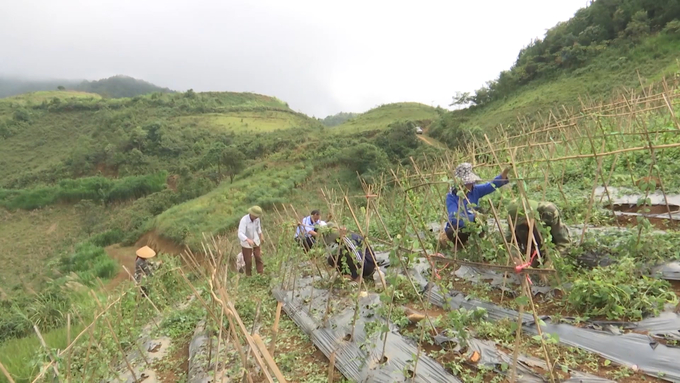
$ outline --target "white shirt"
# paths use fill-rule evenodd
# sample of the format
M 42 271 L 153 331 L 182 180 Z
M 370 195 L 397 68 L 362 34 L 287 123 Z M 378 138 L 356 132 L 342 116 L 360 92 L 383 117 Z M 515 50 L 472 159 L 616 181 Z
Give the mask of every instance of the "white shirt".
M 305 237 L 309 237 L 311 236 L 310 231 L 312 231 L 315 229 L 314 225 L 319 223 L 321 221 L 313 222 L 312 221 L 312 216 L 308 216 L 302 219 L 302 225 L 298 225 L 296 232 L 295 238 L 298 238 L 300 236 L 301 228 L 305 231 L 304 236 Z
M 255 243 L 255 247 L 260 247 L 260 237 L 262 234 L 260 223 L 260 219 L 258 217 L 252 222 L 248 213 L 240 220 L 238 231 L 238 237 L 240 241 L 241 246 L 245 248 L 252 248 L 245 239 L 251 239 Z

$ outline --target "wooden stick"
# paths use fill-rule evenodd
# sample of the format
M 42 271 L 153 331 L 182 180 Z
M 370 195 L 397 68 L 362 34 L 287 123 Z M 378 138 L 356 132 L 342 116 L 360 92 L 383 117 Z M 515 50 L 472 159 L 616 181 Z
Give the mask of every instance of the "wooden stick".
M 278 333 L 279 322 L 281 314 L 282 306 L 282 302 L 278 302 L 276 310 L 275 319 L 272 332 L 272 339 L 271 341 L 269 350 L 270 354 L 274 355 L 276 347 L 276 341 Z
M 71 343 L 71 316 L 69 312 L 67 315 L 67 345 Z M 70 382 L 71 364 L 71 359 L 72 353 L 73 352 L 69 351 L 67 357 L 67 373 L 66 378 L 67 382 Z
M 330 356 L 329 360 L 328 377 L 328 383 L 333 383 L 334 379 L 335 366 L 336 352 L 337 351 L 333 351 Z
M 14 379 L 12 377 L 7 370 L 4 365 L 0 362 L 0 370 L 7 379 L 9 383 L 15 383 Z
M 267 364 L 273 372 L 279 383 L 285 383 L 287 382 L 285 378 L 279 369 L 277 365 L 268 351 L 266 347 L 259 334 L 255 333 L 252 337 L 257 347 L 262 354 L 263 357 Z

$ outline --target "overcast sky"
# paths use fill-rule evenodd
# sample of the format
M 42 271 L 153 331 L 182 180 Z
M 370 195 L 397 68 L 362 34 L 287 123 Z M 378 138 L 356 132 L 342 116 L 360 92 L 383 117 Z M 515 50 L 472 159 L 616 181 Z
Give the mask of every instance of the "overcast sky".
M 0 0 L 0 74 L 44 78 L 97 79 L 117 74 L 124 74 L 177 90 L 214 91 L 247 91 L 275 96 L 289 103 L 293 109 L 319 117 L 340 112 L 362 112 L 384 103 L 414 101 L 447 108 L 455 92 L 475 90 L 513 64 L 520 49 L 558 22 L 568 20 L 578 9 L 587 5 L 588 0 L 476 0 L 409 1 L 345 0 L 341 1 L 301 0 Z

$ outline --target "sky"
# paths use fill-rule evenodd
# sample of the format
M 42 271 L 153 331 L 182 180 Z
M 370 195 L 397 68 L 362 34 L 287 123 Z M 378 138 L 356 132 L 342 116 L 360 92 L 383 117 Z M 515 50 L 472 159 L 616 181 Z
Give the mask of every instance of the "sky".
M 521 49 L 558 22 L 567 20 L 589 0 L 446 0 L 392 1 L 372 0 L 90 0 L 0 0 L 0 74 L 38 79 L 83 79 L 94 80 L 119 74 L 135 77 L 175 90 L 252 92 L 274 96 L 289 103 L 292 109 L 318 117 L 341 112 L 362 112 L 385 103 L 411 101 L 448 108 L 456 91 L 474 91 L 512 66 Z

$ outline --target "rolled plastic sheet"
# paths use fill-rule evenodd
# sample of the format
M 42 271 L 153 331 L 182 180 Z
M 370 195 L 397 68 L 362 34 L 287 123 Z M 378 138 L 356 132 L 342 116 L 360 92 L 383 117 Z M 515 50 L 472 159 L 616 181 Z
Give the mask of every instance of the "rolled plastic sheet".
M 410 377 L 414 376 L 414 381 L 425 383 L 446 382 L 459 383 L 458 379 L 444 369 L 441 365 L 421 351 L 416 366 L 415 357 L 418 353 L 417 344 L 398 333 L 396 326 L 388 322 L 387 334 L 376 333 L 368 336 L 366 332 L 367 322 L 385 321 L 378 317 L 374 309 L 381 304 L 378 294 L 371 293 L 359 300 L 359 310 L 353 337 L 354 303 L 340 296 L 331 296 L 332 302 L 336 303 L 335 308 L 345 307 L 340 310 L 333 310 L 324 321 L 328 294 L 322 295 L 315 289 L 313 294 L 311 284 L 303 280 L 294 293 L 290 290 L 273 289 L 273 293 L 277 300 L 283 303 L 283 308 L 286 312 L 302 330 L 309 335 L 311 340 L 329 359 L 335 353 L 335 365 L 344 376 L 352 381 L 383 383 L 412 381 Z M 384 338 L 380 336 L 386 336 L 385 355 L 383 360 L 383 346 Z

